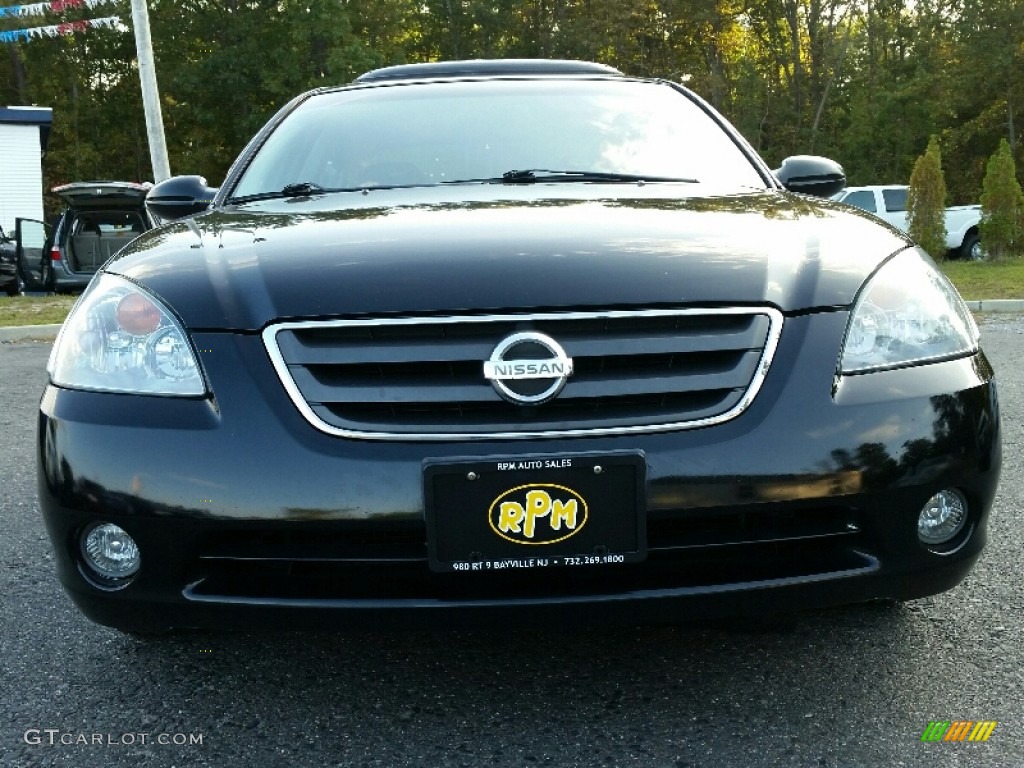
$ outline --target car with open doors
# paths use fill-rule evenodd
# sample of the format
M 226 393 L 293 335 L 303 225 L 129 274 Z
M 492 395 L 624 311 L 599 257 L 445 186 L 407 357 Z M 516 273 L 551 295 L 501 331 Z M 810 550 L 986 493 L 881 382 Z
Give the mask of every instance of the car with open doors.
M 11 297 L 20 295 L 23 285 L 17 266 L 16 245 L 14 239 L 7 236 L 2 227 L 0 227 L 0 291 Z
M 52 192 L 62 200 L 63 207 L 52 227 L 38 221 L 19 218 L 20 266 L 27 288 L 60 293 L 80 292 L 86 287 L 98 269 L 122 247 L 155 224 L 144 203 L 151 184 L 116 181 L 81 181 L 53 187 Z
M 39 496 L 61 583 L 90 619 L 131 632 L 183 627 L 380 627 L 689 621 L 937 594 L 961 582 L 981 555 L 1002 461 L 996 382 L 971 314 L 951 284 L 913 241 L 864 212 L 825 199 L 846 183 L 840 165 L 821 157 L 792 156 L 774 171 L 711 105 L 675 81 L 630 77 L 607 66 L 582 62 L 517 60 L 406 65 L 369 72 L 349 85 L 312 90 L 287 103 L 248 144 L 217 190 L 197 177 L 173 177 L 150 190 L 147 204 L 168 223 L 141 234 L 102 266 L 68 318 L 53 349 L 38 419 Z

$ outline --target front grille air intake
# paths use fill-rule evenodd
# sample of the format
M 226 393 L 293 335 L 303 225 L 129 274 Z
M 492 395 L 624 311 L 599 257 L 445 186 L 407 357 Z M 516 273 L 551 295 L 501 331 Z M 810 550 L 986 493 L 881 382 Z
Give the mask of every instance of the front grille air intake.
M 364 439 L 418 440 L 513 439 L 656 432 L 708 426 L 734 418 L 750 405 L 766 374 L 781 332 L 782 314 L 771 308 L 718 308 L 702 309 L 589 312 L 288 322 L 267 327 L 262 336 L 274 366 L 294 405 L 314 427 L 331 435 Z M 505 400 L 484 376 L 484 365 L 502 340 L 524 331 L 543 334 L 557 341 L 573 361 L 573 372 L 555 398 L 539 405 L 522 405 Z

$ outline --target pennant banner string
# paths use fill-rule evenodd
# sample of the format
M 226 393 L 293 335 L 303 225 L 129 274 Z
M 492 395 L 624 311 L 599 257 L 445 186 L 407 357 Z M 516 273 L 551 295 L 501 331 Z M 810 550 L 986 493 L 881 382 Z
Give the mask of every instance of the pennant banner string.
M 48 2 L 42 2 L 16 6 L 0 7 L 0 18 L 6 18 L 23 17 L 44 15 L 48 13 L 60 14 L 70 9 L 81 8 L 93 9 L 97 6 L 111 2 L 111 0 L 52 0 Z
M 26 42 L 34 39 L 51 38 L 69 35 L 87 30 L 91 28 L 107 28 L 122 29 L 120 17 L 114 16 L 102 18 L 76 21 L 53 25 L 25 29 L 6 31 L 0 31 L 0 43 L 7 43 Z

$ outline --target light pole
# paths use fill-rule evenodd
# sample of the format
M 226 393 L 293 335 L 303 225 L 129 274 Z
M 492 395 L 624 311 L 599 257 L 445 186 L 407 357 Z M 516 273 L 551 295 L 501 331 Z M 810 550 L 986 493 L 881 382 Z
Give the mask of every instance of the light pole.
M 158 183 L 170 177 L 170 172 L 157 84 L 147 5 L 146 0 L 132 0 L 132 17 L 137 49 L 137 57 L 154 182 Z

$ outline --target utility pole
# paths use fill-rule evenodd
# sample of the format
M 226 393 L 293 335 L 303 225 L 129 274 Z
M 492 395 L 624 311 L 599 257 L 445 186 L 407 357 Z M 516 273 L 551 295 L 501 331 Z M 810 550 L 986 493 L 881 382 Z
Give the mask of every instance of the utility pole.
M 132 0 L 131 5 L 143 102 L 154 182 L 158 183 L 170 177 L 170 172 L 157 84 L 147 4 L 145 0 Z

